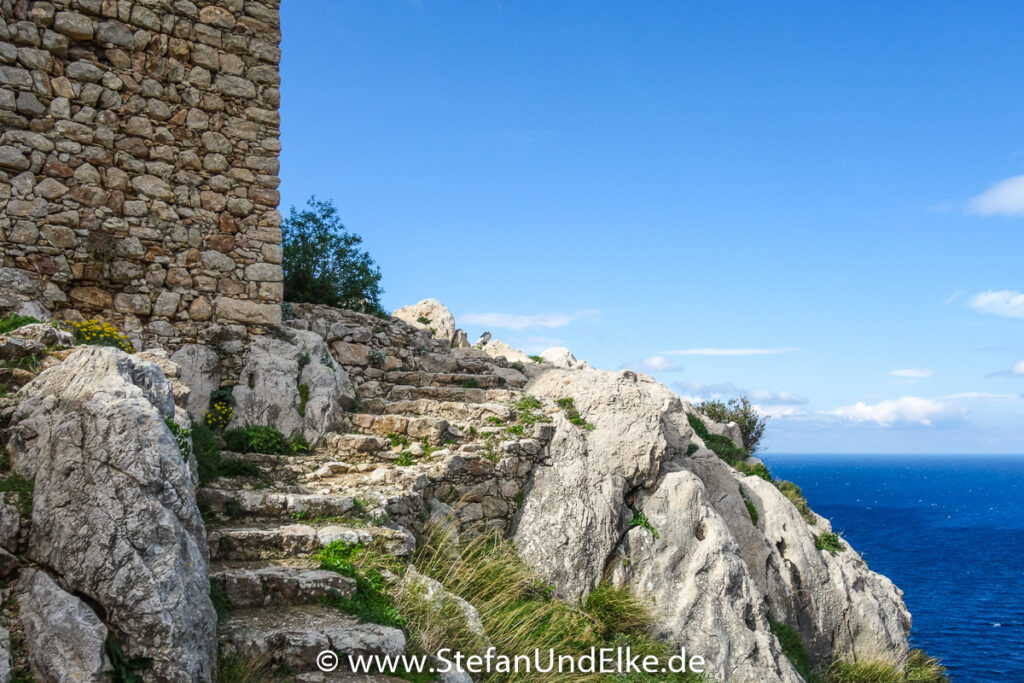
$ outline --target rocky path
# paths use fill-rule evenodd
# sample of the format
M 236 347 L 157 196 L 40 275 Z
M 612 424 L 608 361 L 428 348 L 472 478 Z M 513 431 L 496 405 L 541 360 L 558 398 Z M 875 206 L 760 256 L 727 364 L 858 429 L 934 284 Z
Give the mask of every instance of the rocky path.
M 326 649 L 346 654 L 399 654 L 405 651 L 405 637 L 399 629 L 363 622 L 324 602 L 337 597 L 353 597 L 356 580 L 319 568 L 318 553 L 333 542 L 359 543 L 403 560 L 410 558 L 432 505 L 465 521 L 507 527 L 521 499 L 520 491 L 550 429 L 546 424 L 517 425 L 514 404 L 522 397 L 526 376 L 472 348 L 434 353 L 427 364 L 455 370 L 446 373 L 417 370 L 424 350 L 412 343 L 409 359 L 402 367 L 357 379 L 366 366 L 341 366 L 356 376 L 356 401 L 335 432 L 329 432 L 311 453 L 295 455 L 225 454 L 251 463 L 259 469 L 260 477 L 220 479 L 200 489 L 197 496 L 206 516 L 211 560 L 211 580 L 231 604 L 218 629 L 222 654 L 271 653 L 271 668 L 300 680 L 317 680 L 316 654 Z M 362 681 L 385 679 L 353 676 Z

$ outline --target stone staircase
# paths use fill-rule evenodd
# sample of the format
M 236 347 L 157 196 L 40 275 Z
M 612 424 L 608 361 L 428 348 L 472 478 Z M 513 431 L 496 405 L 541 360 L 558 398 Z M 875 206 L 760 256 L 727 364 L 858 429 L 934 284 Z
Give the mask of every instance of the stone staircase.
M 465 523 L 508 528 L 521 500 L 521 491 L 554 428 L 541 422 L 516 425 L 513 403 L 523 396 L 527 369 L 516 369 L 475 349 L 452 349 L 404 322 L 309 306 L 291 325 L 299 329 L 322 330 L 334 359 L 352 378 L 358 397 L 353 411 L 309 453 L 296 455 L 224 454 L 228 458 L 243 459 L 258 467 L 260 477 L 220 479 L 197 492 L 206 517 L 211 560 L 211 582 L 223 592 L 231 606 L 219 627 L 222 654 L 269 653 L 283 680 L 319 680 L 315 655 L 326 648 L 345 654 L 399 654 L 405 650 L 405 637 L 399 629 L 364 623 L 324 602 L 333 596 L 351 597 L 356 589 L 355 580 L 318 568 L 316 553 L 333 542 L 360 543 L 406 561 L 415 553 L 416 537 L 432 514 L 450 515 Z M 334 673 L 329 680 L 382 681 L 387 678 Z M 385 368 L 371 366 L 374 348 L 383 350 Z

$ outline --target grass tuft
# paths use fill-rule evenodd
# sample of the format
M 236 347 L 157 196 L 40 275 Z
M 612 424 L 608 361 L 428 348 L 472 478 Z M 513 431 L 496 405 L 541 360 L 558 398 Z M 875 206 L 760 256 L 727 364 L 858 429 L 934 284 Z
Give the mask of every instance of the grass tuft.
M 837 534 L 829 532 L 823 532 L 822 534 L 815 536 L 815 545 L 817 549 L 827 551 L 833 554 L 844 551 L 846 547 L 841 541 Z

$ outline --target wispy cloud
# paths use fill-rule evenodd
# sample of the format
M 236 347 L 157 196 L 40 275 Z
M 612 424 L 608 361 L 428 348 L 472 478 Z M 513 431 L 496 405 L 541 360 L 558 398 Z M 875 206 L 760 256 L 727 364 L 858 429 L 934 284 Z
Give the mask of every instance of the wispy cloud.
M 593 318 L 599 315 L 599 311 L 595 309 L 588 309 L 569 313 L 516 314 L 495 312 L 479 313 L 467 313 L 459 317 L 459 323 L 479 325 L 490 328 L 517 330 L 536 328 L 550 329 L 564 327 L 577 320 L 587 318 Z
M 1024 174 L 1008 178 L 996 183 L 980 194 L 969 200 L 967 207 L 969 213 L 985 216 L 1024 216 Z
M 934 371 L 930 369 L 897 369 L 895 370 L 891 370 L 888 374 L 893 377 L 915 380 L 928 379 L 934 376 Z
M 794 347 L 785 347 L 781 348 L 698 348 L 664 351 L 660 352 L 661 355 L 696 356 L 749 356 L 772 355 L 788 353 L 801 351 L 802 349 Z
M 747 394 L 751 401 L 760 406 L 804 405 L 808 403 L 808 398 L 785 391 L 773 391 L 758 389 L 754 389 Z
M 1005 377 L 1024 377 L 1024 360 L 1022 360 L 1013 365 L 1010 369 L 994 372 L 987 375 L 990 377 L 1004 376 Z
M 681 397 L 694 403 L 709 400 L 720 400 L 737 397 L 744 394 L 743 390 L 730 382 L 707 384 L 691 381 L 672 382 L 671 387 L 677 391 Z
M 982 392 L 968 392 L 958 394 L 929 398 L 913 396 L 905 396 L 872 404 L 861 402 L 824 413 L 855 422 L 873 422 L 884 427 L 904 425 L 916 425 L 932 427 L 939 423 L 960 420 L 970 412 L 970 403 L 975 401 L 994 400 L 1016 400 L 1020 397 L 1015 394 L 997 394 Z
M 940 305 L 947 306 L 953 303 L 963 294 L 963 290 L 957 290 Z
M 972 308 L 981 312 L 1005 317 L 1024 318 L 1024 293 L 1008 290 L 990 290 L 974 295 L 968 305 Z
M 672 360 L 660 355 L 654 355 L 635 362 L 623 365 L 624 368 L 642 372 L 678 372 L 683 370 L 682 366 L 675 364 Z

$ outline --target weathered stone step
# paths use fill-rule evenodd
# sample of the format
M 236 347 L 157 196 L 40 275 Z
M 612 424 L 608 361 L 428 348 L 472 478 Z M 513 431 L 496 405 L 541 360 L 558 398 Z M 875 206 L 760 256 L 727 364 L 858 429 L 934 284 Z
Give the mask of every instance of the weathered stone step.
M 401 655 L 405 649 L 405 637 L 399 629 L 373 624 L 362 624 L 354 617 L 329 606 L 321 605 L 300 606 L 268 609 L 243 609 L 230 611 L 217 629 L 222 653 L 228 655 L 250 656 L 256 653 L 270 655 L 272 668 L 285 665 L 294 673 L 317 672 L 316 656 L 322 651 L 331 650 L 338 653 L 343 669 L 347 664 L 347 655 Z M 339 680 L 333 674 L 329 680 Z
M 519 374 L 513 371 L 511 382 L 506 371 L 499 375 L 491 374 L 490 369 L 481 373 L 438 373 L 407 371 L 389 371 L 384 373 L 383 382 L 395 385 L 404 385 L 422 387 L 462 387 L 467 384 L 471 388 L 491 389 L 496 388 L 511 388 L 523 386 L 526 380 L 525 376 L 514 377 Z
M 337 596 L 349 598 L 356 592 L 356 580 L 333 571 L 273 565 L 268 565 L 257 568 L 224 568 L 211 570 L 210 581 L 221 588 L 233 609 L 310 604 L 315 604 L 324 599 Z
M 506 421 L 510 419 L 513 411 L 507 403 L 494 402 L 470 403 L 459 401 L 440 401 L 432 399 L 423 399 L 395 400 L 380 398 L 361 400 L 360 409 L 361 413 L 413 416 L 426 416 L 440 418 L 456 424 L 475 423 L 477 427 L 483 427 L 488 417 L 496 417 Z
M 415 539 L 410 532 L 386 527 L 373 527 L 357 528 L 339 525 L 317 526 L 298 524 L 279 526 L 244 526 L 213 528 L 207 535 L 212 559 L 216 561 L 227 560 L 252 560 L 304 556 L 315 553 L 336 540 L 343 540 L 349 543 L 361 543 L 397 557 L 408 557 L 415 550 Z
M 346 432 L 384 436 L 394 435 L 405 436 L 414 441 L 426 440 L 431 445 L 440 447 L 444 442 L 461 438 L 461 433 L 454 429 L 447 420 L 433 417 L 410 417 L 398 415 L 378 415 L 363 413 L 353 413 L 347 416 L 348 422 Z
M 197 499 L 204 508 L 220 515 L 232 517 L 275 517 L 304 513 L 311 518 L 344 516 L 354 512 L 356 505 L 353 496 L 326 495 L 313 493 L 295 493 L 272 491 L 235 490 L 211 487 L 203 487 L 198 490 Z

